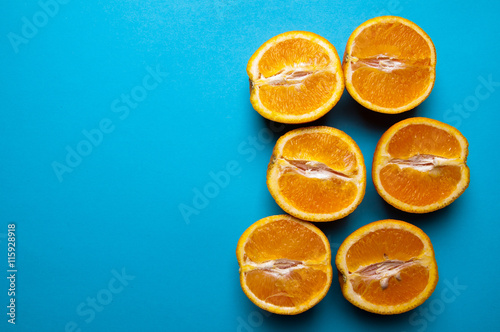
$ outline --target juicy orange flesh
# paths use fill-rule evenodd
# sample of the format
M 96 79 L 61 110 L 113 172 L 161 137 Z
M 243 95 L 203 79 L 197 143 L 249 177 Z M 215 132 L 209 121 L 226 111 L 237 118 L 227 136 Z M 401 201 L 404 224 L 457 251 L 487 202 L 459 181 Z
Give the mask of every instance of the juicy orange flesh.
M 462 154 L 462 149 L 460 143 L 456 137 L 445 130 L 432 126 L 424 124 L 411 124 L 397 131 L 391 138 L 387 146 L 387 152 L 394 158 L 407 159 L 418 154 L 425 154 L 438 156 L 446 158 L 459 158 Z
M 315 269 L 307 267 L 305 268 L 295 269 L 283 274 L 275 272 L 268 271 L 261 269 L 257 269 L 245 272 L 244 277 L 249 288 L 257 298 L 271 304 L 283 307 L 293 307 L 307 303 L 321 291 L 323 290 L 328 281 L 327 273 L 325 269 Z
M 326 103 L 332 96 L 338 83 L 335 74 L 330 71 L 325 71 L 331 60 L 323 47 L 316 43 L 303 38 L 294 38 L 285 40 L 273 46 L 264 53 L 258 64 L 258 68 L 261 75 L 258 79 L 269 78 L 283 72 L 291 73 L 295 72 L 304 74 L 303 78 L 298 80 L 281 80 L 277 83 L 270 80 L 263 84 L 258 85 L 260 100 L 263 106 L 274 112 L 286 115 L 302 115 L 316 110 Z
M 355 278 L 351 279 L 354 291 L 359 294 L 366 300 L 377 305 L 395 305 L 408 302 L 412 300 L 422 292 L 426 288 L 429 278 L 429 272 L 427 268 L 421 265 L 415 264 L 401 270 L 399 276 L 399 281 L 395 276 L 391 276 L 388 280 L 388 287 L 384 289 L 381 286 L 379 279 L 373 279 L 363 280 L 363 278 Z
M 423 253 L 424 245 L 419 237 L 407 230 L 390 228 L 373 231 L 365 235 L 350 247 L 346 255 L 347 276 L 352 284 L 354 291 L 370 302 L 383 305 L 389 305 L 406 302 L 411 300 L 425 289 L 429 278 L 429 270 L 420 264 L 417 258 Z M 381 280 L 383 276 L 365 273 L 352 274 L 363 270 L 366 267 L 375 264 L 382 263 L 389 260 L 394 260 L 411 263 L 389 277 L 387 287 L 381 287 Z
M 362 99 L 367 100 L 380 107 L 395 108 L 407 105 L 424 93 L 432 82 L 433 68 L 431 58 L 432 54 L 430 47 L 425 39 L 413 29 L 401 23 L 378 23 L 365 28 L 354 40 L 350 56 L 358 59 L 353 65 L 352 84 Z
M 340 178 L 334 177 L 327 179 L 309 178 L 297 173 L 293 171 L 287 171 L 279 177 L 278 184 L 282 195 L 288 200 L 291 205 L 304 212 L 309 213 L 328 214 L 337 212 L 349 206 L 355 200 L 358 190 L 356 186 L 352 181 L 344 180 Z
M 407 261 L 413 258 L 418 257 L 424 249 L 424 245 L 421 239 L 409 231 L 401 229 L 389 228 L 387 229 L 382 229 L 371 232 L 365 235 L 350 247 L 346 255 L 346 262 L 348 271 L 353 272 L 362 267 L 385 261 L 384 253 L 388 259 L 394 260 Z
M 361 98 L 381 107 L 388 108 L 396 108 L 408 105 L 422 95 L 428 88 L 431 82 L 430 77 L 430 69 L 414 67 L 393 71 L 389 73 L 370 68 L 365 67 L 356 70 L 352 76 L 352 83 Z
M 331 134 L 321 133 L 305 133 L 291 138 L 287 141 L 282 150 L 282 157 L 288 159 L 314 161 L 322 163 L 334 170 L 346 174 L 351 174 L 356 172 L 357 166 L 357 162 L 356 157 L 351 148 L 347 143 L 340 138 Z
M 291 307 L 306 303 L 316 296 L 328 283 L 327 249 L 321 237 L 312 230 L 301 224 L 290 220 L 283 219 L 271 222 L 256 229 L 249 237 L 244 247 L 244 264 L 253 263 L 259 264 L 274 261 L 272 266 L 257 266 L 250 270 L 243 273 L 243 277 L 247 286 L 256 297 L 268 303 L 285 307 Z
M 409 167 L 401 168 L 394 164 L 388 164 L 380 170 L 380 180 L 384 189 L 388 194 L 405 203 L 416 206 L 424 206 L 442 201 L 450 196 L 455 190 L 462 177 L 461 166 L 439 166 L 427 172 L 422 172 Z
M 245 245 L 244 250 L 246 255 L 246 259 L 256 263 L 260 263 L 272 260 L 281 259 L 285 259 L 297 261 L 312 261 L 321 262 L 325 260 L 327 253 L 324 243 L 320 236 L 308 228 L 296 222 L 288 220 L 282 219 L 264 225 L 254 231 L 249 238 Z
M 302 174 L 296 168 L 288 166 L 281 170 L 281 175 L 278 180 L 278 186 L 282 195 L 288 200 L 289 204 L 306 213 L 328 214 L 337 212 L 347 207 L 356 199 L 358 188 L 348 177 L 356 176 L 358 163 L 351 147 L 342 139 L 331 134 L 323 133 L 305 133 L 289 139 L 283 147 L 281 158 L 291 161 L 321 163 L 324 168 L 341 176 L 332 175 L 325 178 L 319 178 Z
M 377 23 L 365 28 L 357 35 L 351 51 L 351 55 L 357 58 L 363 59 L 372 58 L 380 55 L 384 55 L 404 60 L 426 60 L 429 66 L 432 52 L 427 42 L 419 33 L 412 28 L 399 22 L 391 23 Z
M 326 71 L 311 74 L 300 83 L 288 85 L 261 85 L 259 89 L 260 100 L 265 107 L 278 113 L 294 115 L 301 115 L 316 110 L 328 101 L 332 96 L 335 90 L 337 83 L 336 74 Z
M 288 39 L 274 45 L 265 52 L 259 62 L 258 68 L 260 73 L 266 78 L 275 75 L 286 68 L 296 67 L 300 65 L 318 69 L 324 68 L 330 63 L 330 59 L 326 50 L 318 44 L 309 40 L 302 38 L 291 38 L 293 39 Z
M 424 206 L 444 200 L 453 194 L 461 180 L 464 163 L 456 165 L 436 166 L 429 170 L 423 171 L 409 167 L 402 168 L 397 165 L 390 163 L 379 170 L 380 181 L 384 189 L 388 194 L 405 203 L 416 206 Z M 412 124 L 398 130 L 391 138 L 386 148 L 392 159 L 398 159 L 407 160 L 412 157 L 420 155 L 427 155 L 450 159 L 458 159 L 463 157 L 462 148 L 457 138 L 447 131 L 427 124 Z

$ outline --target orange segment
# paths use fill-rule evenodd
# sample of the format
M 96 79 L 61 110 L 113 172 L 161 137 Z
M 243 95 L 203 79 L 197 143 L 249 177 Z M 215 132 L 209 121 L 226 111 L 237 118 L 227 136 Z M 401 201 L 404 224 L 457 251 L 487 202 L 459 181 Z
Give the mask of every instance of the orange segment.
M 300 219 L 312 221 L 329 221 L 339 219 L 351 213 L 360 203 L 364 196 L 366 181 L 366 173 L 363 157 L 359 148 L 353 140 L 345 133 L 337 129 L 324 126 L 295 129 L 284 135 L 277 141 L 268 167 L 267 178 L 268 189 L 279 206 L 288 213 Z
M 284 197 L 288 198 L 288 203 L 296 209 L 310 215 L 327 215 L 332 214 L 332 211 L 341 211 L 349 207 L 356 198 L 358 191 L 356 184 L 344 179 L 332 177 L 327 181 L 321 178 L 309 178 L 292 170 L 285 170 L 278 180 L 278 186 L 280 189 L 280 195 Z M 315 217 L 306 217 L 302 216 L 305 220 L 318 221 L 320 220 L 311 220 Z M 282 165 L 283 168 L 288 168 L 288 165 Z M 290 209 L 290 213 L 295 212 Z
M 336 263 L 339 273 L 339 280 L 344 297 L 355 306 L 368 311 L 381 314 L 395 314 L 408 311 L 423 303 L 434 292 L 438 279 L 438 273 L 433 248 L 429 238 L 421 229 L 406 222 L 394 220 L 381 220 L 362 227 L 347 237 L 340 247 L 336 257 Z
M 316 298 L 315 294 L 323 292 L 326 284 L 330 285 L 332 272 L 328 273 L 325 268 L 322 269 L 302 268 L 291 270 L 286 277 L 270 273 L 264 269 L 256 269 L 245 272 L 245 279 L 246 287 L 251 290 L 258 301 L 280 308 L 284 312 L 274 312 L 280 314 L 296 314 L 301 312 L 292 312 L 298 308 L 303 308 L 310 305 L 310 297 Z M 263 309 L 273 312 L 271 309 L 264 308 Z
M 375 186 L 379 194 L 390 204 L 404 211 L 418 213 L 424 213 L 434 211 L 450 204 L 464 192 L 469 183 L 469 170 L 466 164 L 468 149 L 468 143 L 464 136 L 456 129 L 439 121 L 425 118 L 409 118 L 394 125 L 385 132 L 378 143 L 373 160 L 372 175 Z
M 395 158 L 407 159 L 417 154 L 422 154 L 437 155 L 446 158 L 463 158 L 464 151 L 460 141 L 453 133 L 431 125 L 414 123 L 399 129 L 391 138 L 387 147 L 387 152 Z
M 351 150 L 352 139 L 347 139 L 346 135 L 342 135 L 340 131 L 332 128 L 324 127 L 311 127 L 307 130 L 297 130 L 290 133 L 293 133 L 282 147 L 280 153 L 283 158 L 302 160 L 308 160 L 320 162 L 333 169 L 346 173 L 355 172 L 357 165 L 356 154 Z
M 362 28 L 358 30 L 355 41 L 353 42 L 351 55 L 360 59 L 371 59 L 383 54 L 390 54 L 400 59 L 407 61 L 420 61 L 420 63 L 430 65 L 433 51 L 429 46 L 427 35 L 422 33 L 420 28 L 416 29 L 414 23 L 399 17 L 389 16 L 385 16 L 372 19 L 362 24 Z
M 354 271 L 359 269 L 366 265 L 375 264 L 384 261 L 384 254 L 387 256 L 397 260 L 406 261 L 418 256 L 424 248 L 424 245 L 420 238 L 407 230 L 395 228 L 386 229 L 382 228 L 367 233 L 362 237 L 351 245 L 347 253 L 349 259 L 346 261 L 348 270 Z M 398 242 L 391 242 L 392 238 L 402 239 Z M 401 243 L 405 243 L 404 248 L 401 248 Z
M 251 301 L 261 308 L 277 314 L 297 314 L 305 311 L 317 304 L 327 293 L 331 284 L 332 277 L 331 254 L 329 243 L 325 235 L 315 226 L 287 215 L 279 215 L 265 218 L 256 222 L 245 231 L 238 242 L 236 253 L 240 269 L 240 280 L 242 288 Z
M 398 165 L 392 164 L 381 168 L 379 173 L 381 188 L 385 193 L 411 206 L 420 207 L 432 205 L 438 202 L 442 202 L 455 193 L 457 186 L 462 180 L 462 174 L 461 167 L 457 166 L 441 166 L 434 171 L 423 172 L 412 168 L 401 169 Z M 407 211 L 411 213 L 417 211 Z
M 427 98 L 433 88 L 435 77 L 436 54 L 434 46 L 429 36 L 419 27 L 411 21 L 396 16 L 384 16 L 369 20 L 359 26 L 351 35 L 348 41 L 344 55 L 343 68 L 346 81 L 346 87 L 353 98 L 365 107 L 378 112 L 387 113 L 400 113 L 414 108 Z
M 264 43 L 251 57 L 247 66 L 247 72 L 250 79 L 251 102 L 256 111 L 270 120 L 287 123 L 302 123 L 312 121 L 324 115 L 337 103 L 341 96 L 344 88 L 343 74 L 339 57 L 333 45 L 324 38 L 311 32 L 297 31 L 291 31 L 276 36 Z
M 308 69 L 315 67 L 319 69 L 326 68 L 331 60 L 327 50 L 320 45 L 309 39 L 301 38 L 303 34 L 313 34 L 305 32 L 290 32 L 286 34 L 290 37 L 281 41 L 271 47 L 263 54 L 261 59 L 258 64 L 259 71 L 266 78 L 275 75 L 286 67 L 293 67 L 299 64 L 309 64 Z
M 247 241 L 244 247 L 245 259 L 257 263 L 281 259 L 285 257 L 290 260 L 297 261 L 324 261 L 330 255 L 324 245 L 323 238 L 317 234 L 315 229 L 306 227 L 302 224 L 297 224 L 294 219 L 286 216 L 280 216 L 273 218 L 270 217 L 266 219 L 267 223 L 262 222 L 260 226 L 254 228 L 250 237 L 251 241 Z
M 364 107 L 384 113 L 401 113 L 417 106 L 414 101 L 420 99 L 422 93 L 427 93 L 427 89 L 429 85 L 429 70 L 426 68 L 408 68 L 402 69 L 389 73 L 371 68 L 360 68 L 354 72 L 351 78 L 352 86 L 355 87 L 358 98 L 364 101 L 370 101 L 366 105 L 360 102 Z M 411 108 L 407 107 L 412 104 Z

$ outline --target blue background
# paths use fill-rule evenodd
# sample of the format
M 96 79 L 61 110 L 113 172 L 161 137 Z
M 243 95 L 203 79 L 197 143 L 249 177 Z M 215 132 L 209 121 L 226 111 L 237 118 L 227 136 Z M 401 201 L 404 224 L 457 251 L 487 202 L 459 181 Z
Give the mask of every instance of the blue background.
M 15 222 L 17 235 L 16 326 L 7 323 L 7 278 L 0 279 L 0 331 L 10 331 L 296 331 L 368 330 L 381 331 L 500 330 L 497 280 L 500 270 L 496 257 L 500 250 L 498 214 L 499 157 L 497 152 L 499 120 L 500 84 L 498 3 L 489 1 L 247 1 L 225 0 L 201 1 L 85 1 L 2 1 L 0 8 L 0 276 L 7 276 L 7 225 Z M 376 114 L 358 105 L 346 92 L 328 115 L 313 123 L 340 128 L 356 140 L 365 156 L 368 172 L 377 140 L 389 126 L 410 116 L 425 116 L 454 125 L 469 139 L 471 184 L 462 196 L 445 209 L 421 216 L 397 211 L 380 199 L 369 179 L 365 197 L 356 211 L 341 221 L 318 225 L 330 239 L 333 255 L 346 236 L 368 222 L 388 218 L 406 220 L 422 228 L 433 240 L 441 279 L 432 297 L 416 310 L 396 316 L 379 316 L 359 310 L 344 299 L 335 278 L 325 299 L 308 312 L 292 317 L 269 314 L 253 305 L 240 289 L 235 251 L 237 241 L 245 229 L 259 219 L 282 212 L 270 196 L 265 183 L 266 169 L 276 138 L 295 127 L 271 124 L 250 107 L 246 61 L 265 40 L 288 30 L 314 31 L 333 43 L 341 57 L 350 33 L 368 18 L 390 14 L 402 16 L 419 24 L 431 37 L 437 49 L 437 81 L 429 98 L 416 109 L 401 115 Z

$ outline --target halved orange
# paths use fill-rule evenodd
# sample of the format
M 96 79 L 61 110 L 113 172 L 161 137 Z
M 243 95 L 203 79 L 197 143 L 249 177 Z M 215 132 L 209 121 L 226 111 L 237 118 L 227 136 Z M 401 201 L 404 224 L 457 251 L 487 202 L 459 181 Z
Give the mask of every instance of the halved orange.
M 240 282 L 243 290 L 250 300 L 262 309 L 278 314 L 293 315 L 306 311 L 322 300 L 328 291 L 332 280 L 331 251 L 329 243 L 325 235 L 315 226 L 287 215 L 276 215 L 259 220 L 246 230 L 238 241 L 236 252 L 237 258 L 240 268 Z
M 340 59 L 333 45 L 324 38 L 314 33 L 302 31 L 291 31 L 276 36 L 267 41 L 253 54 L 248 63 L 247 70 L 250 81 L 250 99 L 254 109 L 266 118 L 274 121 L 286 123 L 303 123 L 315 120 L 327 113 L 339 100 L 344 89 L 344 79 Z
M 350 302 L 356 306 L 367 311 L 380 314 L 396 314 L 408 311 L 422 304 L 433 292 L 438 281 L 438 271 L 433 248 L 429 237 L 419 228 L 406 222 L 395 220 L 382 220 L 365 225 L 348 236 L 341 245 L 336 256 L 336 263 L 339 273 L 339 280 L 344 297 Z
M 465 137 L 455 128 L 439 121 L 421 117 L 417 117 L 400 121 L 388 129 L 382 136 L 377 145 L 374 156 L 372 170 L 372 177 L 376 190 L 386 202 L 401 210 L 416 213 L 424 213 L 437 210 L 450 204 L 463 193 L 468 186 L 470 177 L 466 163 L 468 152 L 468 143 Z
M 366 183 L 366 171 L 362 154 L 359 148 L 353 139 L 341 130 L 325 126 L 317 126 L 292 130 L 279 138 L 274 148 L 268 168 L 267 175 L 267 186 L 272 196 L 280 207 L 289 214 L 301 219 L 311 221 L 330 221 L 342 218 L 353 212 L 361 202 L 364 196 Z
M 383 113 L 400 113 L 414 108 L 426 99 L 432 90 L 435 78 L 436 54 L 434 44 L 428 35 L 414 23 L 404 18 L 393 16 L 383 16 L 368 20 L 355 29 L 348 40 L 343 61 L 343 67 L 347 90 L 354 99 L 366 108 Z

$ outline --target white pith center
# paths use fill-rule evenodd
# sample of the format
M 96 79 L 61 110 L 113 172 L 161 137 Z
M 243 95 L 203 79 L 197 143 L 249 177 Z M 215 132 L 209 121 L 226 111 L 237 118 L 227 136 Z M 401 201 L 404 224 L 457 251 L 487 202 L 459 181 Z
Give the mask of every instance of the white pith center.
M 420 67 L 426 67 L 430 68 L 431 66 L 420 63 L 425 59 L 401 59 L 394 56 L 383 54 L 376 55 L 371 57 L 364 58 L 360 58 L 347 54 L 346 53 L 344 60 L 350 63 L 353 71 L 361 67 L 368 67 L 376 69 L 382 71 L 386 73 L 390 73 L 396 70 L 399 70 L 415 66 Z
M 362 59 L 357 59 L 356 63 L 359 65 L 363 65 L 367 67 L 374 68 L 384 72 L 389 73 L 395 70 L 405 69 L 408 65 L 402 60 L 392 56 L 382 55 L 376 55 L 378 56 Z
M 291 170 L 299 174 L 309 178 L 324 179 L 338 178 L 342 179 L 346 181 L 354 181 L 353 177 L 347 174 L 334 170 L 325 164 L 320 162 L 315 161 L 303 160 L 295 160 L 283 158 L 279 158 L 283 163 L 283 168 Z
M 432 155 L 422 154 L 417 154 L 407 159 L 403 159 L 395 158 L 389 160 L 386 164 L 393 164 L 397 165 L 400 169 L 407 168 L 412 168 L 419 171 L 424 172 L 428 172 L 438 167 L 442 166 L 453 165 L 457 165 L 458 163 L 455 159 L 451 159 Z
M 280 85 L 298 85 L 302 84 L 306 79 L 315 73 L 320 71 L 314 71 L 311 66 L 303 65 L 285 68 L 274 75 L 268 77 L 264 77 L 260 72 L 259 74 L 259 78 L 255 81 L 251 83 L 258 86 L 263 85 L 271 85 L 275 86 Z
M 289 274 L 291 271 L 304 268 L 306 265 L 304 262 L 295 260 L 285 259 L 278 259 L 274 260 L 270 260 L 262 263 L 258 263 L 251 261 L 247 261 L 245 264 L 245 270 L 253 270 L 258 269 L 274 275 L 277 276 L 281 276 Z

